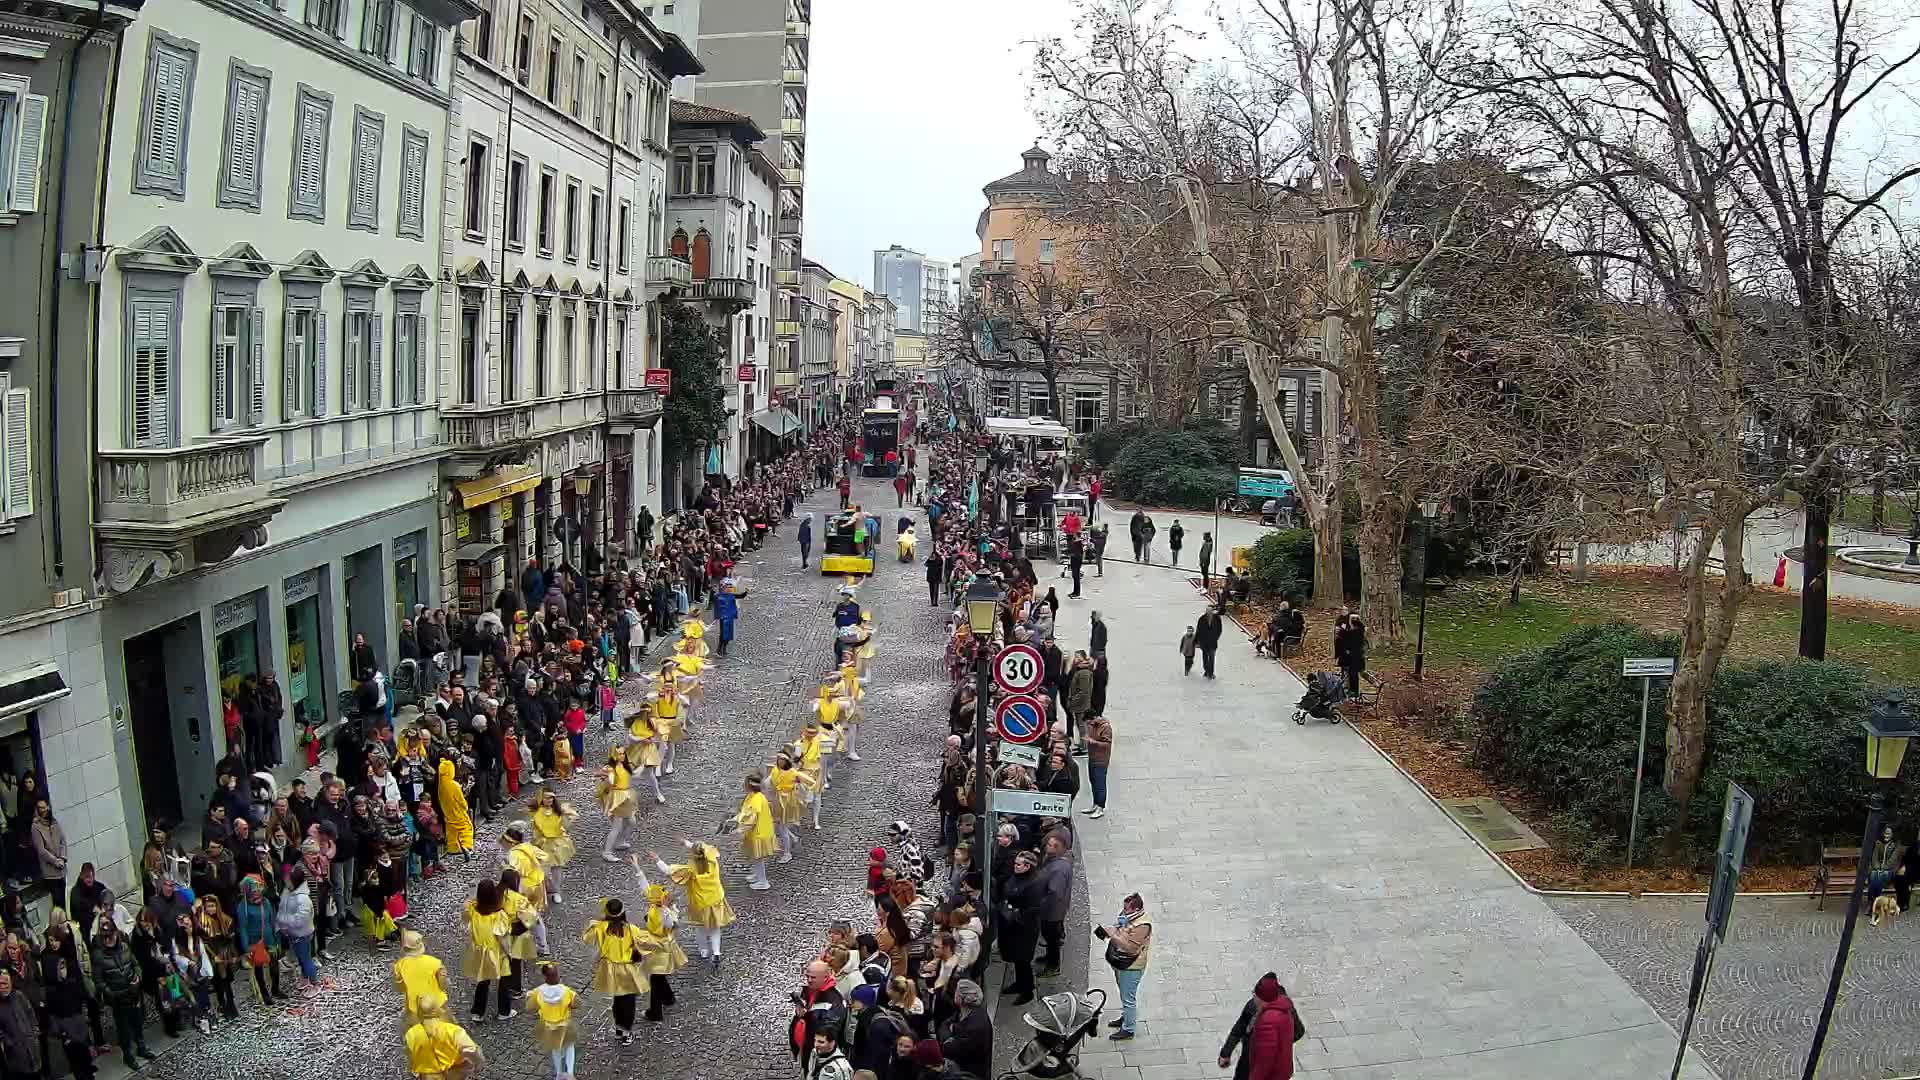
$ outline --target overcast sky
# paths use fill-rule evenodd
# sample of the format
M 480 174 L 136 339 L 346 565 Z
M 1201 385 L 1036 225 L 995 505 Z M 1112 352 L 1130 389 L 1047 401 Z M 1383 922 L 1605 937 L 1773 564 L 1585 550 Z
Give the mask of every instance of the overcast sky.
M 978 250 L 974 224 L 985 203 L 981 185 L 1020 168 L 1019 156 L 1040 132 L 1026 105 L 1026 72 L 1031 51 L 1022 42 L 1068 29 L 1062 0 L 970 0 L 963 4 L 902 0 L 816 0 L 813 6 L 807 128 L 805 254 L 840 276 L 872 288 L 872 252 L 896 243 L 948 261 Z

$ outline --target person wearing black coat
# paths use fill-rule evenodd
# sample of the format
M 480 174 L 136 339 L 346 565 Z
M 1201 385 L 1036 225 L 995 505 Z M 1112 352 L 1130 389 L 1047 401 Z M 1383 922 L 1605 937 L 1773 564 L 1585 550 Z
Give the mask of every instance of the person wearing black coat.
M 1360 693 L 1360 677 L 1365 669 L 1366 639 L 1364 625 L 1357 614 L 1344 613 L 1336 619 L 1333 634 L 1334 651 L 1336 662 L 1346 677 L 1348 693 L 1354 695 Z
M 1223 621 L 1217 609 L 1210 606 L 1195 624 L 1195 645 L 1202 654 L 1204 675 L 1210 679 L 1215 677 L 1215 660 L 1223 630 Z
M 1252 1050 L 1249 1038 L 1252 1024 L 1259 1012 L 1262 1003 L 1259 998 L 1250 996 L 1220 1049 L 1217 1064 L 1223 1070 L 1229 1065 L 1237 1046 L 1242 1051 L 1235 1067 L 1235 1080 L 1247 1080 L 1250 1071 Z M 1298 1043 L 1305 1035 L 1305 1027 L 1296 1010 L 1294 1017 L 1293 1042 Z M 1274 980 L 1278 986 L 1277 974 L 1271 971 L 1264 974 L 1259 981 Z M 1283 996 L 1286 992 L 1284 986 L 1279 986 L 1279 991 Z
M 1091 614 L 1089 644 L 1088 648 L 1089 654 L 1097 658 L 1103 658 L 1107 649 L 1108 635 L 1108 629 L 1099 610 L 1094 610 Z
M 1003 989 L 1003 994 L 1012 995 L 1016 1006 L 1029 1004 L 1034 992 L 1034 953 L 1039 940 L 1040 926 L 1047 890 L 1037 871 L 1033 853 L 1022 850 L 1013 857 L 1013 867 L 1001 896 L 999 945 L 1002 957 L 1014 968 L 1014 977 Z
M 961 1071 L 977 1077 L 991 1076 L 994 1036 L 991 1013 L 983 1006 L 981 988 L 971 980 L 963 979 L 956 982 L 954 992 L 958 1013 L 943 1024 L 939 1030 L 941 1049 L 951 1072 L 957 1067 Z
M 262 759 L 255 763 L 262 768 L 278 767 L 283 761 L 280 734 L 281 726 L 286 714 L 285 699 L 274 672 L 270 670 L 262 674 L 255 692 L 255 704 L 259 716 L 258 751 Z M 251 729 L 248 737 L 253 740 Z
M 930 546 L 930 550 L 925 562 L 926 570 L 926 580 L 931 606 L 940 607 L 940 595 L 945 578 L 945 561 L 937 548 Z

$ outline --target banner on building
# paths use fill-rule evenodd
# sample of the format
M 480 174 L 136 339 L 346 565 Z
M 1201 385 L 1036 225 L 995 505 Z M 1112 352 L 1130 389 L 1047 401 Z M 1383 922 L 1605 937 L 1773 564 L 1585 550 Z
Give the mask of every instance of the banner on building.
M 657 390 L 664 395 L 670 394 L 672 373 L 670 369 L 646 369 L 644 379 L 644 386 L 648 389 Z

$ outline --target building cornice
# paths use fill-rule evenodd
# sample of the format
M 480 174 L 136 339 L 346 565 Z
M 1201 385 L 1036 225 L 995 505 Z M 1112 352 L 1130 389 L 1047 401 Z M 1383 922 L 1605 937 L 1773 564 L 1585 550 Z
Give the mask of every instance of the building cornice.
M 334 38 L 294 21 L 276 9 L 248 0 L 200 0 L 206 5 L 225 14 L 257 26 L 293 43 L 304 45 L 325 56 L 444 109 L 451 103 L 448 95 L 423 84 L 390 66 L 379 62 Z

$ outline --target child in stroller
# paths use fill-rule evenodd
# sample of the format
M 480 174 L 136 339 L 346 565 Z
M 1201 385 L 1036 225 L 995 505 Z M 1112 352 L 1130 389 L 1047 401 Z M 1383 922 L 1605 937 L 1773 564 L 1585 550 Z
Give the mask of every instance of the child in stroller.
M 1324 671 L 1312 674 L 1307 681 L 1306 693 L 1297 702 L 1291 718 L 1298 724 L 1304 725 L 1308 716 L 1326 720 L 1336 724 L 1340 723 L 1338 707 L 1346 695 L 1344 679 L 1342 673 Z

